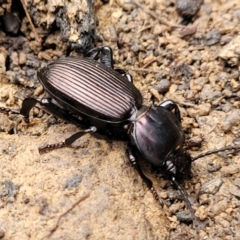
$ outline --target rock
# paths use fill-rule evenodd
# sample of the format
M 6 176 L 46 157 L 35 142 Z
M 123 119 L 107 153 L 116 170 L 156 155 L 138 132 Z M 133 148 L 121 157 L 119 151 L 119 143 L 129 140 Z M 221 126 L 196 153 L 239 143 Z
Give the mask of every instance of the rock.
M 3 17 L 3 22 L 5 31 L 9 33 L 16 34 L 17 34 L 20 28 L 20 20 L 17 13 L 15 12 L 5 12 L 4 16 Z
M 5 48 L 4 47 L 0 47 L 0 74 L 3 73 L 7 72 L 6 71 L 6 64 L 7 52 Z
M 196 15 L 199 11 L 203 2 L 203 0 L 176 0 L 176 8 L 179 15 L 185 18 L 190 18 Z
M 219 42 L 221 38 L 221 33 L 220 35 L 219 29 L 215 28 L 214 29 L 207 33 L 206 38 L 206 42 L 205 40 L 206 45 L 211 46 L 209 45 L 213 45 Z
M 192 222 L 192 217 L 190 212 L 188 211 L 180 211 L 176 213 L 176 215 L 178 219 L 180 222 L 184 222 L 187 223 Z
M 153 87 L 161 94 L 168 92 L 169 88 L 170 88 L 171 82 L 167 79 L 161 79 L 157 85 Z
M 217 193 L 223 182 L 221 178 L 216 178 L 214 179 L 213 179 L 206 183 L 201 187 L 200 193 L 202 194 L 204 193 L 213 194 Z
M 238 65 L 239 64 L 240 46 L 240 36 L 236 36 L 238 37 L 233 38 L 230 42 L 221 49 L 218 55 L 220 57 L 224 59 L 229 65 L 234 66 Z

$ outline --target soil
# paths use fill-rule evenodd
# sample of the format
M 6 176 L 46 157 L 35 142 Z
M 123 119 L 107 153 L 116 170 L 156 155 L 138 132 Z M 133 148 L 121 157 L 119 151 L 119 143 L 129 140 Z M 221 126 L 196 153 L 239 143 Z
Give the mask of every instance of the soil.
M 211 0 L 199 1 L 199 9 L 178 9 L 186 4 L 173 1 L 147 0 L 139 2 L 120 0 L 103 3 L 97 0 L 94 7 L 86 0 L 66 2 L 49 0 L 44 2 L 40 1 L 26 1 L 26 7 L 34 26 L 33 30 L 20 1 L 1 1 L 0 12 L 0 107 L 19 109 L 24 98 L 31 96 L 41 98 L 45 95 L 35 73 L 49 62 L 66 55 L 81 55 L 80 51 L 85 51 L 93 46 L 107 45 L 113 49 L 115 66 L 129 71 L 133 78 L 134 84 L 141 92 L 147 105 L 158 104 L 167 99 L 175 101 L 180 108 L 183 128 L 188 142 L 201 147 L 193 147 L 188 150 L 193 157 L 204 152 L 230 145 L 239 145 L 240 121 L 240 70 L 239 66 L 240 46 L 240 9 L 239 0 Z M 37 148 L 49 143 L 60 142 L 78 131 L 78 127 L 64 122 L 46 113 L 39 107 L 35 107 L 30 116 L 30 122 L 26 123 L 20 115 L 14 114 L 7 115 L 0 113 L 0 239 L 170 239 L 194 239 L 196 235 L 188 210 L 179 192 L 171 186 L 170 182 L 157 174 L 141 159 L 144 171 L 151 178 L 158 193 L 164 201 L 164 207 L 159 206 L 146 186 L 131 166 L 125 153 L 127 142 L 98 139 L 88 134 L 76 141 L 71 148 L 60 149 L 40 155 Z M 227 240 L 240 239 L 240 164 L 239 153 L 224 152 L 204 157 L 194 162 L 192 168 L 192 178 L 181 183 L 195 211 L 201 239 Z M 61 21 L 66 16 L 69 21 Z M 81 46 L 72 51 L 77 45 Z

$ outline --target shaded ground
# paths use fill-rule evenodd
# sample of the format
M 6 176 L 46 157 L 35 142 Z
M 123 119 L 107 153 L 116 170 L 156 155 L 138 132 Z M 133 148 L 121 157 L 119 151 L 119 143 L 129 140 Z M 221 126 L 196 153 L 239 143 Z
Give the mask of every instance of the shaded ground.
M 8 117 L 0 113 L 0 148 L 1 152 L 0 197 L 0 238 L 8 239 L 190 239 L 194 237 L 195 231 L 190 223 L 182 223 L 186 208 L 177 191 L 172 189 L 168 181 L 146 169 L 160 195 L 167 205 L 162 209 L 154 199 L 135 171 L 131 167 L 125 154 L 126 143 L 100 140 L 87 135 L 75 143 L 73 148 L 62 149 L 40 156 L 37 148 L 47 143 L 59 142 L 77 131 L 76 127 L 58 120 L 36 108 L 29 124 L 24 123 L 19 116 Z M 103 5 L 99 2 L 95 2 L 98 21 L 97 33 L 99 37 L 98 45 L 108 45 L 113 48 L 116 67 L 128 69 L 133 77 L 134 83 L 143 95 L 146 104 L 157 103 L 167 99 L 172 99 L 180 106 L 184 129 L 188 138 L 202 143 L 202 147 L 190 152 L 194 156 L 205 151 L 233 144 L 239 144 L 240 97 L 239 71 L 240 27 L 240 8 L 238 0 L 226 1 L 205 1 L 197 15 L 188 23 L 187 28 L 172 27 L 180 24 L 183 20 L 176 12 L 174 1 L 148 1 L 142 2 L 144 9 L 119 1 Z M 203 158 L 194 163 L 192 170 L 193 178 L 183 184 L 196 212 L 200 229 L 200 239 L 240 239 L 240 227 L 240 167 L 239 156 L 224 153 Z M 21 35 L 14 36 L 0 32 L 1 47 L 0 56 L 1 69 L 0 106 L 20 107 L 22 98 L 33 94 L 42 97 L 43 93 L 34 91 L 39 85 L 36 79 L 36 70 L 51 60 L 68 53 L 66 44 L 61 41 L 58 26 L 47 29 L 44 15 L 34 15 L 44 18 L 37 29 L 43 43 L 37 43 L 26 18 L 21 23 Z M 167 21 L 167 25 L 150 15 L 149 10 Z M 192 35 L 182 36 L 196 27 L 196 33 Z M 37 11 L 42 11 L 38 4 L 36 3 Z M 34 9 L 35 5 L 27 7 Z

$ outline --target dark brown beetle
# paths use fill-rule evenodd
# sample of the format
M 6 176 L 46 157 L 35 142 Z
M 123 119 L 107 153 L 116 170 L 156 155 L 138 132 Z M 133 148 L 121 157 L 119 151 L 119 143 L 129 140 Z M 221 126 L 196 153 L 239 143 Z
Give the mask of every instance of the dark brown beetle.
M 0 108 L 0 112 L 7 113 L 9 112 L 22 114 L 28 120 L 30 110 L 38 103 L 48 112 L 64 120 L 81 127 L 83 129 L 60 143 L 47 145 L 39 148 L 40 153 L 71 145 L 77 139 L 87 133 L 97 134 L 98 133 L 111 137 L 124 137 L 129 139 L 129 146 L 127 151 L 130 161 L 153 194 L 156 199 L 162 204 L 161 200 L 154 188 L 151 180 L 144 175 L 133 153 L 134 148 L 138 150 L 146 160 L 156 171 L 160 171 L 180 190 L 191 213 L 194 220 L 194 212 L 186 195 L 178 183 L 178 181 L 189 176 L 192 162 L 197 159 L 204 156 L 221 151 L 237 149 L 240 147 L 229 147 L 205 153 L 193 158 L 190 156 L 184 148 L 185 138 L 181 125 L 180 111 L 177 105 L 169 99 L 158 106 L 153 106 L 147 107 L 142 104 L 142 96 L 132 83 L 132 79 L 128 72 L 121 69 L 113 69 L 112 50 L 108 47 L 97 47 L 88 52 L 84 58 L 77 58 L 69 57 L 63 58 L 51 63 L 38 72 L 38 79 L 50 97 L 42 99 L 26 98 L 23 102 L 22 107 L 20 111 L 3 108 Z

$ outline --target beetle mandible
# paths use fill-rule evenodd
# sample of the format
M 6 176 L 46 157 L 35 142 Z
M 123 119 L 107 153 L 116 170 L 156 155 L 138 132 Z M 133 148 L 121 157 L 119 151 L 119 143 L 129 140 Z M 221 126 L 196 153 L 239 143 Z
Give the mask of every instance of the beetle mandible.
M 163 173 L 181 192 L 194 220 L 194 212 L 186 195 L 178 183 L 178 181 L 187 177 L 190 173 L 192 162 L 201 157 L 222 151 L 235 149 L 239 148 L 233 146 L 227 147 L 202 154 L 193 159 L 184 148 L 185 136 L 181 126 L 181 120 L 179 108 L 173 101 L 169 100 L 165 101 L 157 106 L 147 106 L 143 105 L 142 96 L 132 83 L 132 77 L 126 70 L 113 68 L 113 60 L 111 47 L 102 47 L 97 47 L 89 51 L 84 58 L 66 57 L 53 62 L 40 70 L 37 74 L 39 80 L 50 97 L 42 99 L 28 98 L 24 99 L 20 110 L 13 110 L 6 108 L 0 108 L 0 112 L 22 114 L 28 122 L 30 110 L 38 103 L 46 111 L 66 121 L 81 127 L 81 130 L 68 138 L 64 142 L 43 146 L 39 148 L 40 154 L 55 149 L 70 146 L 73 142 L 87 133 L 95 134 L 98 133 L 111 137 L 125 137 L 129 139 L 127 153 L 130 161 L 157 200 L 162 204 L 161 200 L 153 186 L 152 181 L 144 175 L 139 165 L 133 150 L 135 148 L 141 153 L 144 158 L 154 169 Z

